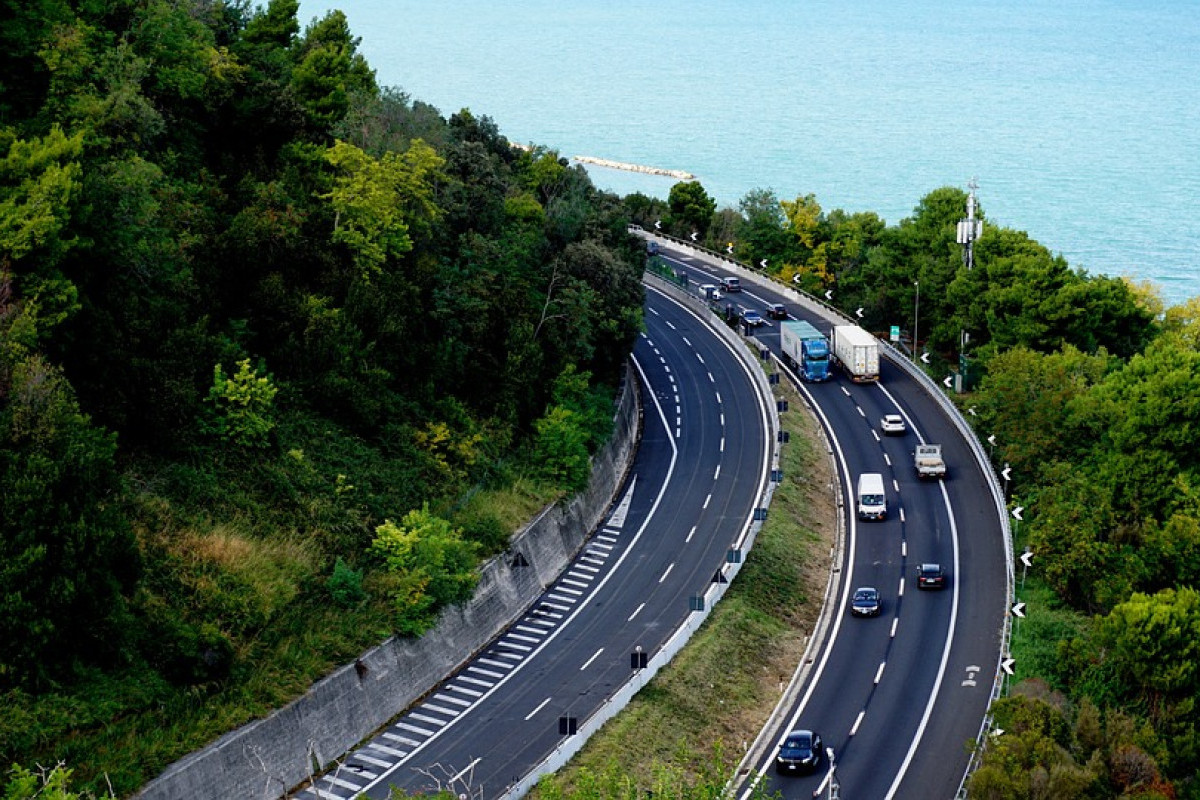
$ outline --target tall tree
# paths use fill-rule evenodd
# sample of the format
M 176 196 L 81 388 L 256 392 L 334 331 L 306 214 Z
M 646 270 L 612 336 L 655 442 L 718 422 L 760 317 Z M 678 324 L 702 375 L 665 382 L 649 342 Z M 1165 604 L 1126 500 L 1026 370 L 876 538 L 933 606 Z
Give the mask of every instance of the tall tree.
M 703 240 L 712 221 L 712 216 L 716 209 L 716 201 L 710 197 L 699 181 L 688 181 L 674 184 L 669 191 L 668 202 L 670 213 L 669 226 L 676 235 L 688 238 L 693 231 L 698 233 L 698 238 Z

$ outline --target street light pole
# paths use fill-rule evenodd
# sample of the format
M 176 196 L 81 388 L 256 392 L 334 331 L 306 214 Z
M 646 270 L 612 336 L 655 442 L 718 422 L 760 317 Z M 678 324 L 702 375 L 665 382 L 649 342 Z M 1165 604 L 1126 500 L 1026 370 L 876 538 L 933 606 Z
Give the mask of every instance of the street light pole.
M 919 281 L 913 281 L 916 289 L 914 312 L 913 345 L 913 356 L 914 362 L 917 358 L 918 338 L 919 306 Z

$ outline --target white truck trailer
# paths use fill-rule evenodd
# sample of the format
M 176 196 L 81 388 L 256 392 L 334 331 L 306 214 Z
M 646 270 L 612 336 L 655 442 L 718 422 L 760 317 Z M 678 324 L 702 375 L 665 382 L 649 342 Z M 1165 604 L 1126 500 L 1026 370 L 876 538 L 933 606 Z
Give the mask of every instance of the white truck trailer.
M 838 325 L 833 327 L 832 350 L 835 361 L 854 382 L 876 382 L 879 377 L 879 342 L 873 335 L 856 325 Z

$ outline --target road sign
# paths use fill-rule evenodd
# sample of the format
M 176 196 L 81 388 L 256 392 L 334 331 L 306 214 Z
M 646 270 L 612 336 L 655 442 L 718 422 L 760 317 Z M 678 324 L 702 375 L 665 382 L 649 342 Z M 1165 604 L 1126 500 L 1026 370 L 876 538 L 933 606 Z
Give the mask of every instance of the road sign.
M 890 341 L 894 342 L 898 342 L 900 339 L 900 327 L 897 325 L 892 325 L 890 328 Z

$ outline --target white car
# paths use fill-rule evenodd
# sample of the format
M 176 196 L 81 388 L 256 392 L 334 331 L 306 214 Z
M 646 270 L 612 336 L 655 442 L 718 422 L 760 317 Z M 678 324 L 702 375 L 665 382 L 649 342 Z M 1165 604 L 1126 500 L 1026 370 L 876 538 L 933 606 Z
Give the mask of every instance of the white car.
M 882 431 L 885 435 L 904 435 L 906 432 L 906 425 L 902 417 L 898 414 L 889 414 L 884 416 L 881 420 L 880 426 Z

